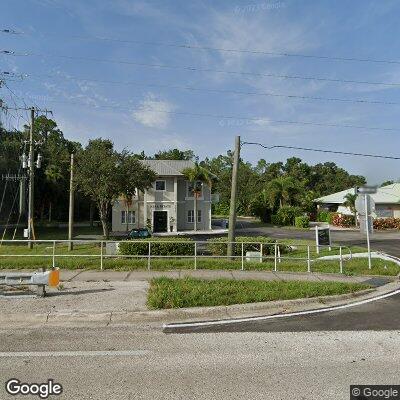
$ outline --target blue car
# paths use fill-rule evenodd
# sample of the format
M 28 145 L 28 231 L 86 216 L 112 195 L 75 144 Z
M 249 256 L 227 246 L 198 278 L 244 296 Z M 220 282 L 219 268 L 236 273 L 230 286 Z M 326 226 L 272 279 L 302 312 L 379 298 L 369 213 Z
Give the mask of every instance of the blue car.
M 148 238 L 152 236 L 150 231 L 146 228 L 140 228 L 138 229 L 132 229 L 127 235 L 127 239 L 143 239 Z

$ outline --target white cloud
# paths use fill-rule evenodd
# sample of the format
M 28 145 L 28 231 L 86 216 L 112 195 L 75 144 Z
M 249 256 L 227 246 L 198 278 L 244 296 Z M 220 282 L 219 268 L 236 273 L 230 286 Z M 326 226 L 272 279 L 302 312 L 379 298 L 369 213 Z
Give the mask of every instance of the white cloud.
M 158 128 L 160 129 L 165 128 L 169 125 L 171 117 L 169 113 L 175 109 L 175 106 L 171 103 L 165 100 L 158 99 L 153 93 L 148 93 L 145 98 L 140 104 L 140 109 L 133 112 L 133 118 L 138 122 L 143 125 L 147 127 Z

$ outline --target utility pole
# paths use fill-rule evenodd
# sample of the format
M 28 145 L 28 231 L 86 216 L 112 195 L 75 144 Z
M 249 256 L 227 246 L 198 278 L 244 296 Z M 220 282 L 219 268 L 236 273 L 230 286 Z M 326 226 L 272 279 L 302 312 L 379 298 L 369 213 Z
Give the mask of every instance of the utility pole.
M 33 218 L 34 214 L 34 174 L 35 168 L 41 168 L 42 157 L 39 153 L 36 162 L 34 160 L 34 146 L 40 142 L 34 142 L 33 136 L 33 132 L 35 116 L 35 112 L 42 112 L 47 115 L 48 113 L 52 114 L 52 111 L 46 109 L 42 110 L 34 107 L 26 108 L 28 107 L 16 107 L 14 108 L 6 106 L 0 101 L 0 105 L 3 109 L 8 110 L 19 110 L 30 111 L 31 117 L 30 131 L 29 138 L 29 151 L 28 160 L 25 153 L 22 156 L 22 165 L 23 169 L 29 168 L 28 176 L 29 178 L 29 184 L 28 188 L 29 192 L 28 199 L 28 225 L 27 229 L 28 237 L 28 248 L 31 249 L 33 248 L 32 238 L 35 239 L 34 230 Z
M 69 243 L 68 247 L 69 251 L 73 251 L 73 244 L 72 240 L 73 234 L 73 228 L 74 206 L 74 173 L 74 154 L 71 154 L 70 167 L 70 182 L 69 203 L 69 220 L 68 237 Z
M 237 186 L 238 173 L 240 154 L 240 136 L 236 136 L 235 141 L 235 148 L 233 156 L 232 180 L 231 189 L 230 209 L 228 237 L 227 256 L 234 256 L 234 246 L 235 236 L 236 214 Z
M 31 241 L 33 232 L 33 224 L 34 202 L 34 154 L 33 131 L 35 114 L 35 110 L 32 106 L 31 110 L 31 123 L 30 127 L 29 148 L 28 164 L 29 172 L 29 185 L 28 208 L 28 248 L 31 249 L 33 248 L 33 244 Z

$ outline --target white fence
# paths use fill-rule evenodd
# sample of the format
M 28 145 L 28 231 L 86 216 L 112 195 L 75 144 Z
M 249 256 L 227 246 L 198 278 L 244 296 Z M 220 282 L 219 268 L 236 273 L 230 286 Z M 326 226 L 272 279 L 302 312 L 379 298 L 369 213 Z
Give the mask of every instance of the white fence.
M 25 253 L 13 253 L 6 245 L 19 245 L 18 248 L 28 244 L 28 240 L 2 240 L 0 244 L 0 258 L 15 258 L 32 257 L 51 258 L 52 268 L 56 267 L 57 259 L 68 258 L 99 259 L 99 267 L 103 271 L 105 259 L 140 259 L 145 260 L 149 271 L 152 266 L 152 260 L 159 259 L 193 259 L 193 268 L 198 269 L 198 260 L 211 259 L 239 260 L 241 270 L 245 270 L 247 261 L 260 262 L 273 261 L 273 270 L 278 272 L 281 261 L 289 261 L 304 262 L 308 272 L 312 272 L 312 263 L 320 259 L 316 253 L 312 258 L 312 249 L 316 249 L 316 246 L 294 243 L 290 244 L 277 242 L 272 243 L 250 242 L 234 242 L 222 241 L 212 242 L 208 241 L 150 240 L 141 240 L 129 241 L 129 243 L 135 243 L 146 244 L 146 252 L 142 254 L 129 255 L 105 250 L 113 246 L 117 249 L 120 243 L 124 243 L 128 241 L 103 240 L 31 240 L 34 250 L 27 249 Z M 193 254 L 169 255 L 155 254 L 151 246 L 156 243 L 180 243 L 193 246 Z M 338 252 L 338 272 L 343 273 L 343 264 L 352 258 L 351 249 L 347 246 L 319 246 L 319 248 L 329 248 L 333 252 Z M 99 248 L 98 254 L 87 254 L 72 252 L 57 253 L 58 246 L 67 246 L 71 241 L 75 249 L 82 245 L 93 245 Z M 239 246 L 239 253 L 232 256 L 210 254 L 209 245 L 228 245 L 228 243 L 235 243 L 234 248 Z M 36 245 L 47 245 L 46 249 L 52 251 L 48 253 L 41 253 L 35 252 Z M 282 248 L 290 251 L 281 253 Z M 265 247 L 268 247 L 268 254 L 265 254 Z M 297 256 L 296 252 L 305 256 Z

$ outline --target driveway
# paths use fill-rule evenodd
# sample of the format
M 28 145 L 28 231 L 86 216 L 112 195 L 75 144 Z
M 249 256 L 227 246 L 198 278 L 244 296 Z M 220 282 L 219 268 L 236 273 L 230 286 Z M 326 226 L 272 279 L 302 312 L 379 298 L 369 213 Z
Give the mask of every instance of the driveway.
M 238 220 L 237 227 L 237 235 L 250 236 L 267 236 L 278 239 L 290 239 L 297 240 L 304 239 L 315 240 L 315 234 L 314 230 L 302 230 L 273 227 L 268 227 L 258 226 L 250 221 Z M 394 256 L 400 257 L 400 232 L 394 231 L 375 231 L 371 238 L 371 246 L 372 250 L 385 252 Z M 349 245 L 366 247 L 366 237 L 358 231 L 337 230 L 331 232 L 333 243 L 340 245 Z

